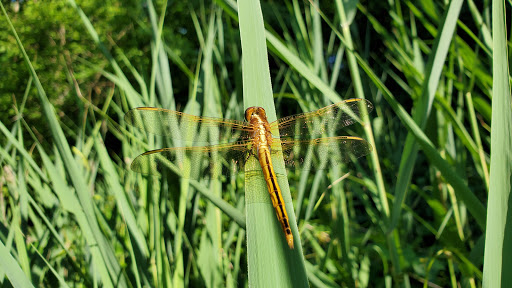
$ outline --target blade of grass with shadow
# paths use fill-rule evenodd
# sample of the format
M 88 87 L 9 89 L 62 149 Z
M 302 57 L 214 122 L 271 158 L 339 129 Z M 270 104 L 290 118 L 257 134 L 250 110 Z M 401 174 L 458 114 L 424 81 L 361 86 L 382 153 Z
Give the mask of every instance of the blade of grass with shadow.
M 9 280 L 12 286 L 16 288 L 34 287 L 32 284 L 30 279 L 26 276 L 16 260 L 12 256 L 9 251 L 4 245 L 4 243 L 0 240 L 0 256 L 2 260 L 0 263 L 0 267 L 3 272 Z M 20 233 L 19 231 L 15 233 Z
M 284 177 L 278 178 L 295 241 L 295 249 L 290 249 L 286 243 L 284 235 L 276 218 L 275 211 L 271 203 L 267 188 L 263 177 L 257 177 L 246 172 L 245 178 L 247 225 L 247 239 L 249 286 L 258 287 L 304 287 L 308 286 L 300 241 L 290 195 L 288 183 Z M 238 2 L 238 10 L 242 49 L 242 63 L 244 107 L 257 106 L 265 108 L 269 122 L 276 119 L 271 83 L 262 14 L 259 1 L 243 0 Z M 286 175 L 284 168 L 284 162 L 279 163 L 273 163 L 277 174 Z
M 499 1 L 492 1 L 493 69 L 492 125 L 491 130 L 491 154 L 489 194 L 487 214 L 487 227 L 485 241 L 484 268 L 483 284 L 484 288 L 509 286 L 512 281 L 510 270 L 512 263 L 512 244 L 510 240 L 512 236 L 512 199 L 510 195 L 512 187 L 512 107 L 511 101 L 509 65 L 508 56 L 507 27 L 504 9 L 504 3 Z

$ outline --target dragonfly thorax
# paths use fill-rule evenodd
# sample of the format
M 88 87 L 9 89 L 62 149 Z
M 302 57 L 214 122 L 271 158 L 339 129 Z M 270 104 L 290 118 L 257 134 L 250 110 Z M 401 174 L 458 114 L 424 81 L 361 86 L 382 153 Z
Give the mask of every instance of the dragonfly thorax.
M 266 149 L 270 149 L 270 145 L 272 144 L 272 137 L 269 124 L 267 119 L 265 110 L 261 107 L 255 107 L 250 107 L 246 109 L 245 116 L 246 119 L 251 125 L 252 130 L 253 128 L 252 135 L 253 146 L 258 155 L 261 152 L 259 151 L 262 146 L 266 148 Z

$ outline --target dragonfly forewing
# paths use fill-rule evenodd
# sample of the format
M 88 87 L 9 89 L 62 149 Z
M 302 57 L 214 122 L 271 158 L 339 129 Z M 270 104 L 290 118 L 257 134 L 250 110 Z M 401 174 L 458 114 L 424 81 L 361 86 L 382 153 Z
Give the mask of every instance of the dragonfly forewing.
M 157 135 L 173 137 L 173 141 L 176 146 L 193 143 L 208 143 L 212 145 L 246 140 L 250 138 L 251 127 L 245 122 L 236 120 L 217 118 L 196 116 L 176 111 L 158 108 L 146 107 L 131 109 L 125 115 L 125 122 L 145 132 Z M 205 130 L 212 130 L 208 133 L 201 133 Z M 214 137 L 211 135 L 218 135 Z

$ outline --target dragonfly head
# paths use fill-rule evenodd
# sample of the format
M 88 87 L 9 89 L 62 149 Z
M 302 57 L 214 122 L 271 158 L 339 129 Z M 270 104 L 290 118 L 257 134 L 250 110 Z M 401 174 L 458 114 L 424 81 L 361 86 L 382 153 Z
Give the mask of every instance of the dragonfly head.
M 266 121 L 267 119 L 265 110 L 261 107 L 254 106 L 246 109 L 245 113 L 245 117 L 246 121 L 251 122 L 251 119 L 256 118 L 258 118 Z

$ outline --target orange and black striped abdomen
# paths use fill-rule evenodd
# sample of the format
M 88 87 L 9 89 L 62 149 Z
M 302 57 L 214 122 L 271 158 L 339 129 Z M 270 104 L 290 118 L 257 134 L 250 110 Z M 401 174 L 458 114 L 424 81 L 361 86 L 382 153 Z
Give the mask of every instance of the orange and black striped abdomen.
M 279 186 L 271 160 L 270 155 L 270 150 L 265 146 L 260 146 L 259 148 L 258 155 L 259 161 L 262 168 L 265 180 L 267 184 L 268 191 L 270 195 L 278 220 L 280 223 L 285 234 L 286 240 L 288 245 L 292 250 L 294 246 L 293 234 L 292 234 L 288 216 L 280 187 Z

